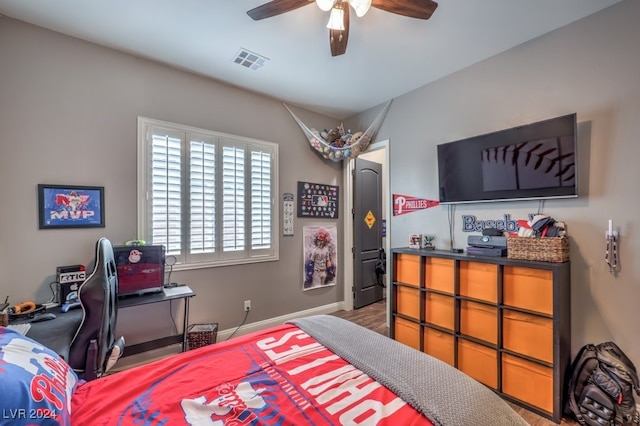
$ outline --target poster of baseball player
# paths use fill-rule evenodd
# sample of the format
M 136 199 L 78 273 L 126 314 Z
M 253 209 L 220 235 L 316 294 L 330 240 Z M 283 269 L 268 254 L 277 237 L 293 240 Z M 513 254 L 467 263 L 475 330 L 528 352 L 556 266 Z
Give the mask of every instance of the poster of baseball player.
M 303 290 L 307 290 L 335 285 L 338 265 L 337 262 L 337 251 L 336 247 L 337 239 L 337 231 L 335 226 L 305 226 L 303 230 L 303 254 L 304 258 L 303 277 Z

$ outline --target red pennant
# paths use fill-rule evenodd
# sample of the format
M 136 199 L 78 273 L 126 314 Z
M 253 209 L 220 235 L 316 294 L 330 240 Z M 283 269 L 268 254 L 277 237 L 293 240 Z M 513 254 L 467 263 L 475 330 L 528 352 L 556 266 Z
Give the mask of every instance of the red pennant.
M 439 205 L 439 201 L 419 198 L 403 195 L 397 194 L 393 194 L 393 216 L 400 215 L 410 213 L 416 211 L 433 207 Z

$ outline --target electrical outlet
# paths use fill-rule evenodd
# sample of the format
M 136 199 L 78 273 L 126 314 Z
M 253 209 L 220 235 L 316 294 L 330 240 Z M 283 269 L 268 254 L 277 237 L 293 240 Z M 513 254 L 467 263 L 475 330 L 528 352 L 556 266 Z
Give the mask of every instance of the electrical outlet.
M 251 310 L 251 301 L 249 300 L 245 300 L 244 303 L 244 311 L 246 312 Z

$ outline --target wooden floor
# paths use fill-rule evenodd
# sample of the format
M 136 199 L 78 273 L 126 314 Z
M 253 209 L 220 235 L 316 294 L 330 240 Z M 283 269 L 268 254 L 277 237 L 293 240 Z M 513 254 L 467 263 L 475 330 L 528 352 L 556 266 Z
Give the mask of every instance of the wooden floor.
M 345 311 L 340 311 L 333 313 L 333 315 L 346 319 L 384 335 L 389 337 L 389 330 L 386 326 L 386 300 L 372 304 L 363 308 L 347 312 Z M 548 426 L 557 424 L 547 419 L 513 404 L 510 404 L 518 414 L 520 414 L 531 426 Z M 572 419 L 563 419 L 560 425 L 575 426 L 580 424 Z

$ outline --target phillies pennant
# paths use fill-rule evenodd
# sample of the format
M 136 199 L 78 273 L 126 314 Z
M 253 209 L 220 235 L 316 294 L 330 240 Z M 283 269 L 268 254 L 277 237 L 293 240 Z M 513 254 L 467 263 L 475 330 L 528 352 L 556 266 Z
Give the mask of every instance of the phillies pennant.
M 439 205 L 439 201 L 433 200 L 423 199 L 405 195 L 393 194 L 393 216 L 409 213 L 416 211 L 433 207 Z

